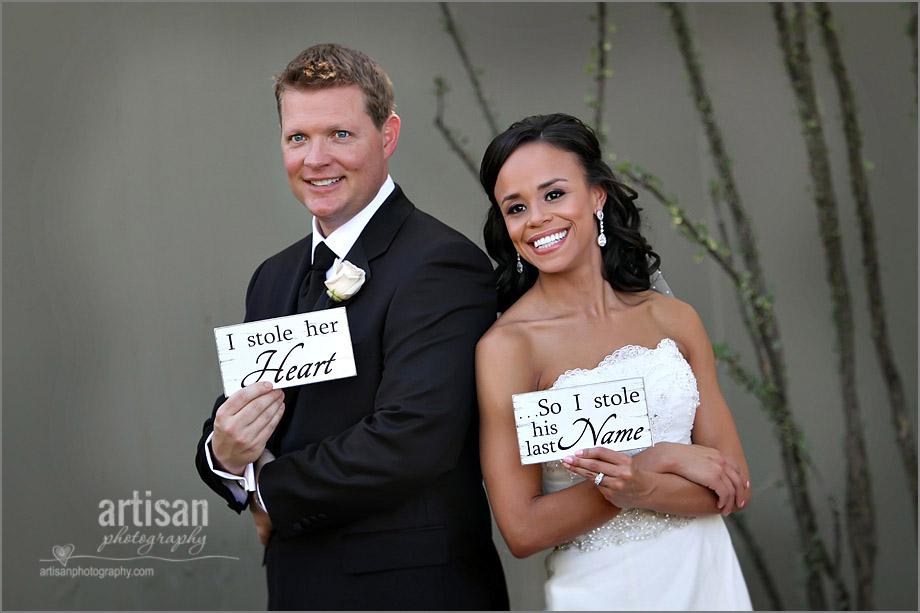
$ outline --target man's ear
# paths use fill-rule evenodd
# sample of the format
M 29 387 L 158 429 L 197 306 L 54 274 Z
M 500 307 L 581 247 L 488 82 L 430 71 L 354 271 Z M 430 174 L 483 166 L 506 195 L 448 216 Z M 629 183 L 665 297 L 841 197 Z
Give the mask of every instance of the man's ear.
M 401 123 L 399 116 L 394 113 L 389 116 L 382 126 L 381 132 L 383 136 L 384 150 L 384 156 L 386 160 L 394 153 L 397 145 Z

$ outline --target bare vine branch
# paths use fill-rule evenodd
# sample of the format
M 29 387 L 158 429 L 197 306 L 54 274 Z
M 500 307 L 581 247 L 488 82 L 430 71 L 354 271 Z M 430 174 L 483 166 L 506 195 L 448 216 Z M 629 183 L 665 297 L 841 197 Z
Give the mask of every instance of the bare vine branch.
M 816 514 L 808 491 L 804 461 L 805 453 L 800 441 L 801 435 L 788 408 L 785 373 L 785 363 L 779 331 L 772 308 L 772 299 L 766 294 L 764 278 L 754 232 L 742 202 L 723 137 L 715 118 L 714 109 L 693 44 L 683 6 L 677 3 L 664 3 L 690 83 L 690 91 L 701 120 L 719 180 L 719 195 L 730 212 L 741 258 L 746 269 L 747 288 L 739 285 L 738 303 L 760 363 L 762 381 L 758 386 L 771 392 L 767 397 L 761 396 L 762 405 L 777 425 L 777 432 L 783 452 L 784 471 L 794 508 L 799 546 L 806 563 L 806 590 L 810 608 L 821 610 L 827 608 L 821 571 L 829 574 L 838 592 L 845 591 L 843 580 L 832 563 L 819 532 Z M 735 363 L 735 377 L 740 374 Z
M 671 215 L 672 225 L 683 233 L 692 241 L 705 250 L 725 272 L 736 285 L 742 285 L 742 274 L 733 267 L 730 260 L 730 251 L 710 236 L 705 226 L 699 223 L 692 223 L 684 210 L 679 208 L 675 199 L 667 197 L 658 186 L 654 176 L 631 163 L 627 162 L 617 166 L 618 172 L 624 177 L 646 190 L 668 209 Z
M 739 250 L 746 268 L 752 277 L 752 284 L 759 293 L 763 294 L 763 275 L 753 229 L 742 203 L 732 169 L 732 162 L 727 152 L 721 132 L 715 119 L 713 106 L 705 85 L 686 21 L 683 5 L 676 3 L 663 3 L 670 19 L 691 85 L 691 92 L 705 131 L 715 166 L 720 178 L 723 197 L 733 218 L 738 236 Z
M 907 32 L 912 44 L 912 70 L 915 81 L 915 107 L 918 102 L 917 94 L 918 88 L 918 6 L 917 2 L 910 2 L 910 15 L 907 28 Z
M 739 302 L 759 356 L 760 378 L 742 367 L 736 355 L 727 362 L 732 375 L 756 397 L 775 426 L 781 446 L 785 476 L 796 511 L 795 518 L 805 539 L 800 539 L 804 557 L 813 576 L 815 567 L 825 572 L 835 588 L 835 602 L 839 608 L 848 608 L 849 598 L 838 569 L 839 544 L 833 559 L 829 556 L 818 531 L 816 518 L 811 507 L 805 470 L 811 464 L 804 447 L 804 437 L 792 418 L 787 401 L 784 362 L 779 335 L 772 309 L 772 297 L 765 292 L 753 230 L 742 207 L 730 172 L 731 162 L 726 153 L 712 115 L 711 104 L 706 97 L 702 106 L 698 101 L 720 176 L 729 180 L 723 196 L 731 214 L 733 225 L 738 235 L 739 248 L 746 270 L 739 270 L 733 260 L 724 220 L 719 226 L 721 241 L 717 241 L 702 222 L 692 223 L 677 205 L 676 199 L 664 196 L 660 181 L 652 175 L 627 163 L 618 168 L 620 173 L 651 193 L 671 214 L 672 222 L 684 236 L 702 248 L 701 256 L 708 253 L 730 278 L 738 290 Z M 494 118 L 448 7 L 442 3 L 447 31 L 453 39 L 472 85 L 485 120 L 496 134 Z M 443 124 L 443 99 L 447 89 L 445 85 L 438 90 L 439 103 L 436 122 L 442 134 L 473 176 L 477 176 L 469 154 L 465 152 L 455 132 Z M 823 609 L 824 592 L 818 575 L 818 590 L 809 585 L 809 601 L 814 609 Z M 592 51 L 600 56 L 603 49 L 604 12 L 599 2 L 598 51 Z M 599 128 L 603 112 L 604 96 L 595 98 L 595 121 Z M 595 76 L 595 84 L 600 85 L 602 76 L 610 76 L 605 63 Z M 693 84 L 695 92 L 704 92 L 701 76 L 698 84 Z M 834 524 L 835 544 L 839 543 L 839 524 Z M 836 520 L 837 514 L 833 497 L 828 497 Z M 756 542 L 745 539 L 749 547 L 756 547 Z M 767 570 L 765 584 L 773 581 Z M 800 508 L 806 508 L 809 512 L 799 513 Z
M 834 308 L 833 313 L 846 434 L 845 453 L 847 471 L 846 504 L 847 527 L 856 581 L 856 606 L 863 610 L 871 609 L 876 546 L 874 510 L 867 456 L 856 388 L 855 355 L 852 312 L 837 210 L 822 120 L 818 109 L 807 46 L 806 19 L 804 4 L 794 4 L 790 23 L 782 3 L 771 3 L 784 62 L 795 95 L 808 155 L 813 196 L 817 210 L 828 282 L 830 286 Z
M 436 112 L 434 120 L 434 124 L 454 152 L 459 158 L 469 172 L 473 175 L 474 179 L 478 181 L 478 171 L 473 156 L 460 144 L 460 139 L 457 135 L 456 131 L 446 126 L 443 119 L 445 103 L 445 95 L 450 90 L 445 80 L 441 77 L 435 77 Z
M 745 328 L 759 364 L 767 363 L 768 359 L 760 338 L 757 334 L 754 316 L 751 309 L 741 293 L 735 292 L 736 303 L 745 323 Z M 721 205 L 722 197 L 722 192 L 720 184 L 717 180 L 710 180 L 709 193 L 721 242 L 730 250 L 731 246 L 731 239 Z M 729 264 L 734 265 L 731 250 L 727 257 Z
M 482 114 L 494 136 L 499 133 L 496 116 L 490 107 L 487 97 L 483 92 L 481 83 L 476 70 L 473 66 L 462 41 L 460 33 L 453 16 L 452 10 L 446 2 L 439 3 L 444 18 L 445 28 L 453 41 L 466 72 Z
M 605 86 L 608 75 L 607 60 L 607 55 L 610 49 L 610 44 L 607 38 L 606 6 L 604 2 L 597 2 L 597 16 L 598 36 L 595 54 L 597 58 L 597 65 L 595 69 L 595 83 L 596 93 L 591 104 L 595 109 L 594 128 L 602 149 L 606 143 L 606 134 L 603 128 L 603 115 L 605 108 Z
M 847 147 L 851 189 L 856 203 L 862 243 L 862 259 L 871 323 L 871 334 L 887 389 L 897 445 L 907 474 L 908 492 L 913 507 L 915 532 L 917 528 L 918 481 L 916 443 L 906 405 L 902 381 L 890 343 L 882 286 L 873 209 L 871 205 L 855 97 L 845 67 L 828 3 L 821 2 L 815 4 L 823 42 L 826 49 L 840 100 L 844 133 Z

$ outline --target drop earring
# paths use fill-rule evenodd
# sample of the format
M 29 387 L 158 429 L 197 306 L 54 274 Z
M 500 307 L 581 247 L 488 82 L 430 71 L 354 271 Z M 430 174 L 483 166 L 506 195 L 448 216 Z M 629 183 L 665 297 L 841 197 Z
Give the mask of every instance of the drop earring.
M 607 243 L 607 238 L 604 233 L 604 221 L 603 223 L 604 215 L 603 210 L 599 210 L 596 212 L 596 216 L 599 222 L 599 234 L 597 239 L 597 243 L 602 249 Z
M 524 273 L 523 272 L 523 266 L 520 254 L 518 252 L 517 255 L 516 270 L 518 274 Z

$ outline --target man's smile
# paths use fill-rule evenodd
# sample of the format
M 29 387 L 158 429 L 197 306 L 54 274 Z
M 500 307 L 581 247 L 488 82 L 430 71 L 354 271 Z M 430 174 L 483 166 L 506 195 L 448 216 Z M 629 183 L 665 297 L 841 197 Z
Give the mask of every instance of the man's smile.
M 328 186 L 336 183 L 340 181 L 343 177 L 336 177 L 338 178 L 308 180 L 309 183 L 315 186 L 320 187 Z

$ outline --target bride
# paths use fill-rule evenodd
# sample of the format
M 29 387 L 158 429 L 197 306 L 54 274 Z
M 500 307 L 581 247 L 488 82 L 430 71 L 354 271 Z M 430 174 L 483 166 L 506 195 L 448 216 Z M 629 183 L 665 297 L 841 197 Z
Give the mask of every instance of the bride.
M 646 609 L 751 609 L 751 602 L 722 516 L 746 506 L 750 495 L 748 470 L 735 424 L 719 389 L 711 344 L 697 314 L 688 304 L 651 290 L 650 278 L 661 261 L 642 236 L 635 192 L 617 181 L 604 161 L 594 132 L 575 117 L 559 114 L 525 118 L 495 138 L 484 154 L 479 177 L 491 203 L 484 232 L 488 252 L 497 263 L 499 309 L 505 311 L 477 345 L 476 365 L 480 412 L 482 472 L 496 521 L 512 554 L 523 558 L 553 546 L 544 593 L 548 610 Z M 558 462 L 521 465 L 512 402 L 513 394 L 643 376 L 654 446 L 633 455 L 597 448 L 579 451 Z

